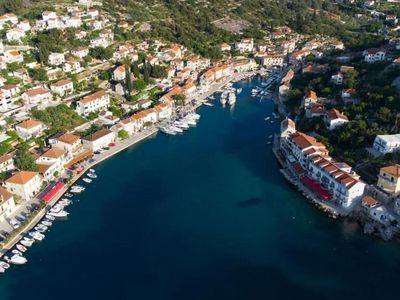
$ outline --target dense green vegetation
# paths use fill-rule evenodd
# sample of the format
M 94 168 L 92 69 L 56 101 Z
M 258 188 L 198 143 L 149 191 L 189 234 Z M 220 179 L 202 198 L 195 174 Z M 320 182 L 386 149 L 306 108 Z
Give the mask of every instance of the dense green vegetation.
M 45 110 L 35 110 L 37 109 L 32 110 L 32 116 L 37 119 L 45 123 L 49 128 L 49 134 L 53 134 L 57 132 L 63 132 L 61 131 L 71 130 L 78 126 L 83 124 L 86 120 L 81 117 L 71 108 L 64 104 L 59 104 L 61 105 L 46 108 Z
M 29 147 L 25 144 L 21 144 L 16 151 L 15 162 L 16 167 L 20 170 L 29 171 L 38 171 L 38 167 L 33 156 L 32 155 L 29 151 Z

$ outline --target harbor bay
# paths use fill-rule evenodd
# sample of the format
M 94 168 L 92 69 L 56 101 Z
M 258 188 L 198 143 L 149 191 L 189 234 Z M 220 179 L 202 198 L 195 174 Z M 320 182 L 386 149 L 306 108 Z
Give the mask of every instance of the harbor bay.
M 355 222 L 330 219 L 310 205 L 280 174 L 279 165 L 272 152 L 269 136 L 279 131 L 279 121 L 272 116 L 274 105 L 271 100 L 250 97 L 251 91 L 260 82 L 256 79 L 234 85 L 243 89 L 234 106 L 222 107 L 216 99 L 213 107 L 202 107 L 197 111 L 202 117 L 197 126 L 180 135 L 170 136 L 159 134 L 110 158 L 95 167 L 98 177 L 80 194 L 73 197 L 74 204 L 67 209 L 70 213 L 66 221 L 56 222 L 42 243 L 37 243 L 27 252 L 28 264 L 10 269 L 0 280 L 0 299 L 110 299 L 249 299 L 282 298 L 335 299 L 339 298 L 366 299 L 393 295 L 400 268 L 400 251 L 396 243 L 386 243 L 365 235 Z

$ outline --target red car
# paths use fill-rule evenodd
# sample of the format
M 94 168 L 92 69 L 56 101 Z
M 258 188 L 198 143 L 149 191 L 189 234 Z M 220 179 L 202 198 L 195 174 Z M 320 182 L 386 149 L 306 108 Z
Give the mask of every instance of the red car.
M 109 146 L 111 147 L 115 147 L 117 145 L 114 143 L 110 143 Z

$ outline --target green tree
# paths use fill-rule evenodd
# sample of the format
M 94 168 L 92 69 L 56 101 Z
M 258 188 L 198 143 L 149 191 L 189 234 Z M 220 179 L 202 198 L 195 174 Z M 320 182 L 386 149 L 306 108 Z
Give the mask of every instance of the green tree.
M 28 149 L 28 147 L 26 144 L 22 144 L 16 151 L 15 164 L 18 169 L 26 171 L 38 171 L 38 167 L 33 156 L 31 154 Z
M 137 79 L 135 82 L 135 88 L 140 91 L 141 91 L 145 89 L 147 84 L 146 83 L 143 79 Z
M 45 82 L 43 81 L 48 81 L 47 71 L 42 68 L 37 68 L 39 69 L 29 69 L 28 71 L 29 75 L 33 80 L 38 81 Z
M 118 137 L 122 140 L 124 140 L 128 138 L 129 136 L 129 135 L 127 131 L 122 129 L 122 131 L 121 129 L 118 133 Z

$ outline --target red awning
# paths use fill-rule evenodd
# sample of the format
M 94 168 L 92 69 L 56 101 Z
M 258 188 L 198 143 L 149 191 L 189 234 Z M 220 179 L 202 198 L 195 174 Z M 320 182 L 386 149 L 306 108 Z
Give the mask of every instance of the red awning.
M 56 193 L 62 189 L 65 185 L 63 182 L 59 182 L 49 191 L 42 197 L 42 201 L 45 203 L 47 203 L 54 197 Z
M 319 195 L 322 199 L 326 200 L 330 200 L 332 197 L 332 196 L 327 190 L 323 188 L 314 180 L 307 176 L 303 176 L 302 180 L 308 187 Z

